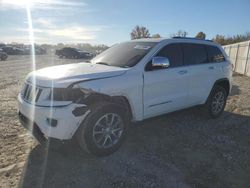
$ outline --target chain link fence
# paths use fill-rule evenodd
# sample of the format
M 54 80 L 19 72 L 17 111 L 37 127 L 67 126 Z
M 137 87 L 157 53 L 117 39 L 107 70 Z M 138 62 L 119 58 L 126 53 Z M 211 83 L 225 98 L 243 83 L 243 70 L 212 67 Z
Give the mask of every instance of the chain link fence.
M 250 77 L 250 41 L 246 41 L 246 42 L 237 43 L 229 45 L 223 46 L 224 49 L 230 58 L 230 59 L 234 66 L 234 71 L 236 72 Z

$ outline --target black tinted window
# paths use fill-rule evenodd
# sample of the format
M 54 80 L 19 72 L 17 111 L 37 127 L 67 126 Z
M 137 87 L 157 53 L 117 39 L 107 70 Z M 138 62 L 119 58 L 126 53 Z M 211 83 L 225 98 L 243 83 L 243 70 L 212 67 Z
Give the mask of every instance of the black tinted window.
M 184 62 L 185 65 L 189 65 L 202 64 L 207 62 L 207 54 L 206 49 L 204 45 L 196 44 L 190 44 L 186 43 L 188 44 L 183 44 Z
M 165 57 L 169 59 L 170 63 L 170 67 L 177 67 L 182 65 L 183 63 L 183 56 L 182 49 L 180 44 L 170 44 L 166 46 L 156 55 L 158 56 Z
M 220 62 L 225 61 L 225 57 L 223 55 L 221 51 L 218 47 L 212 46 L 207 46 L 208 60 L 210 62 Z

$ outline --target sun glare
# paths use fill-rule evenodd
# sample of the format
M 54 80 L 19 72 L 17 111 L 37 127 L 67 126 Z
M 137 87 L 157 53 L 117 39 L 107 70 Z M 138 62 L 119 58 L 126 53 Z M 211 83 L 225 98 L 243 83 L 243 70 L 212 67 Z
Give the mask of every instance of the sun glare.
M 3 3 L 6 4 L 10 4 L 20 6 L 32 6 L 32 5 L 34 1 L 35 0 L 3 0 Z
M 2 3 L 3 5 L 7 5 L 17 7 L 24 8 L 29 7 L 33 8 L 38 7 L 42 5 L 50 5 L 56 2 L 57 3 L 59 4 L 61 1 L 54 1 L 54 2 L 51 0 L 2 0 L 0 4 Z

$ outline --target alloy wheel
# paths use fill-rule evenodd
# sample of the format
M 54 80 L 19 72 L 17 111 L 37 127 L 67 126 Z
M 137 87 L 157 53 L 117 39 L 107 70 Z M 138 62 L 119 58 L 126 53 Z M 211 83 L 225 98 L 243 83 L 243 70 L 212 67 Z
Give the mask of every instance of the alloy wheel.
M 211 103 L 212 107 L 212 111 L 215 115 L 216 114 L 220 113 L 223 108 L 225 101 L 225 97 L 223 93 L 224 92 L 219 92 L 215 94 L 212 100 L 212 105 Z
M 113 146 L 118 142 L 121 137 L 124 130 L 124 124 L 122 119 L 118 114 L 112 113 L 107 113 L 100 117 L 96 122 L 93 128 L 93 138 L 96 145 L 100 148 L 109 148 Z

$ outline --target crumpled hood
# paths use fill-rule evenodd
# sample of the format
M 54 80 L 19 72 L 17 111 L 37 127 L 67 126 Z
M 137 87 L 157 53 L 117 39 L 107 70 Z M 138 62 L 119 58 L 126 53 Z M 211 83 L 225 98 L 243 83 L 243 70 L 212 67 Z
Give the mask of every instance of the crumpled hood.
M 51 87 L 53 84 L 53 87 L 59 87 L 63 88 L 67 87 L 73 83 L 75 82 L 92 80 L 93 79 L 99 79 L 118 76 L 123 74 L 126 72 L 127 68 L 123 68 L 103 65 L 99 64 L 83 63 L 77 63 L 75 64 L 70 64 L 54 66 L 45 68 L 35 71 L 31 72 L 27 77 L 26 80 L 29 82 L 33 82 L 34 78 L 35 78 L 36 85 L 43 87 Z

